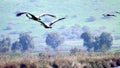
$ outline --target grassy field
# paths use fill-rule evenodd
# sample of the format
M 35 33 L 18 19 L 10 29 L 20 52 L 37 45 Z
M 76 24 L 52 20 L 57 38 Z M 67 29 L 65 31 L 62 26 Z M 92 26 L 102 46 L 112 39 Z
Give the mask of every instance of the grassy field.
M 63 53 L 57 52 L 56 55 L 50 55 L 46 53 L 47 54 L 43 53 L 38 55 L 39 56 L 34 56 L 28 53 L 23 54 L 25 55 L 21 54 L 16 54 L 13 56 L 11 56 L 7 54 L 1 54 L 0 57 L 0 68 L 108 68 L 120 66 L 120 53 L 118 52 L 100 53 L 89 53 L 82 51 L 78 52 L 77 52 L 73 55 L 63 55 Z

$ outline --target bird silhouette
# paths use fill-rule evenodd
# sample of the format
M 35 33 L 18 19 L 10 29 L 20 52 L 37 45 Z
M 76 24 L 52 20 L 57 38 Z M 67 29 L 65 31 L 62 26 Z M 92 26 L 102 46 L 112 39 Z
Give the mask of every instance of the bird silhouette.
M 116 11 L 115 13 L 116 13 L 120 14 L 120 12 Z
M 106 17 L 107 15 L 108 17 L 112 16 L 116 17 L 116 15 L 112 14 L 104 14 L 102 15 Z
M 25 14 L 26 14 L 26 16 L 30 19 L 37 21 L 41 20 L 40 17 L 46 16 L 50 16 L 56 18 L 56 16 L 49 14 L 43 14 L 38 17 L 37 17 L 34 15 L 30 13 L 26 12 L 21 12 L 16 14 L 17 17 L 22 15 Z
M 50 16 L 52 16 L 50 17 L 56 18 L 56 16 L 49 14 L 43 14 L 38 17 L 37 17 L 34 15 L 30 13 L 26 12 L 21 12 L 16 14 L 17 17 L 22 15 L 25 14 L 26 14 L 26 15 L 28 18 L 38 22 L 42 24 L 41 25 L 45 28 L 52 28 L 52 25 L 57 22 L 61 20 L 66 19 L 65 17 L 60 18 L 52 22 L 48 25 L 41 21 L 40 17 L 47 16 L 45 15 Z

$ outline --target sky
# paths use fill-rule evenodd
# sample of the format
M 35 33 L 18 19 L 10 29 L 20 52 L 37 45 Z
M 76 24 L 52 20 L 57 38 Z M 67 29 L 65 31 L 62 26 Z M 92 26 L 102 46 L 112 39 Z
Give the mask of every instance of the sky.
M 30 33 L 33 37 L 43 39 L 45 39 L 45 33 L 54 31 L 61 32 L 65 30 L 65 29 L 69 29 L 71 26 L 78 25 L 81 27 L 88 26 L 91 31 L 95 31 L 99 30 L 108 32 L 114 35 L 120 35 L 120 14 L 116 14 L 115 13 L 116 17 L 105 17 L 101 14 L 107 13 L 114 14 L 115 11 L 120 11 L 120 0 L 0 0 L 0 37 L 7 36 L 11 37 L 13 40 L 18 38 L 15 38 L 22 32 L 26 32 Z M 56 19 L 63 17 L 66 17 L 66 19 L 58 22 L 54 24 L 52 29 L 46 29 L 41 26 L 40 23 L 34 21 L 29 19 L 24 15 L 19 17 L 16 17 L 16 13 L 21 12 L 23 11 L 26 11 L 31 13 L 37 16 L 44 13 L 49 13 L 54 15 L 57 17 Z M 45 23 L 46 21 L 46 24 L 50 24 L 48 23 L 54 20 L 54 19 L 47 16 L 43 18 L 42 18 Z

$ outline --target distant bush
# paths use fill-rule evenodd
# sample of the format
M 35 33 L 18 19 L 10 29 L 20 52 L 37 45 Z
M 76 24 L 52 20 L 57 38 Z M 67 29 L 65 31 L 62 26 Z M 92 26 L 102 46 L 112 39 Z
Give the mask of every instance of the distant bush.
M 12 45 L 11 50 L 15 52 L 20 50 L 20 51 L 24 52 L 30 49 L 34 48 L 33 38 L 28 34 L 26 33 L 21 33 L 19 36 L 19 41 L 14 42 Z
M 9 51 L 14 51 L 12 52 L 20 51 L 25 52 L 27 50 L 34 48 L 33 38 L 28 34 L 26 33 L 21 33 L 19 36 L 19 41 L 14 41 L 16 42 L 11 43 L 11 39 L 8 37 L 4 38 L 1 40 L 0 41 L 0 51 L 1 53 L 5 53 Z
M 81 37 L 84 41 L 84 47 L 85 45 L 87 47 L 87 51 L 90 51 L 93 47 L 95 52 L 97 51 L 98 53 L 98 51 L 101 52 L 103 51 L 104 52 L 110 49 L 112 45 L 113 39 L 112 35 L 110 33 L 104 32 L 99 36 L 94 36 L 89 32 L 86 32 L 82 33 Z
M 22 47 L 22 44 L 17 41 L 13 43 L 11 49 L 13 52 L 20 51 L 21 51 Z
M 23 33 L 19 35 L 19 42 L 22 46 L 22 50 L 23 52 L 31 48 L 34 48 L 33 38 L 27 33 Z
M 64 42 L 64 37 L 62 37 L 59 33 L 53 32 L 54 33 L 50 32 L 52 33 L 48 33 L 46 39 L 46 43 L 47 45 L 53 47 L 51 48 L 55 49 Z
M 93 35 L 89 32 L 85 32 L 81 34 L 81 37 L 84 41 L 84 46 L 88 47 L 87 48 L 87 51 L 89 51 L 93 48 L 94 44 L 94 39 Z
M 113 38 L 110 33 L 104 32 L 99 36 L 101 37 L 97 37 L 95 40 L 94 49 L 94 51 L 105 51 L 110 49 L 112 45 L 113 39 Z
M 0 52 L 4 53 L 9 51 L 11 46 L 11 40 L 8 36 L 7 38 L 4 38 L 4 39 L 0 41 Z

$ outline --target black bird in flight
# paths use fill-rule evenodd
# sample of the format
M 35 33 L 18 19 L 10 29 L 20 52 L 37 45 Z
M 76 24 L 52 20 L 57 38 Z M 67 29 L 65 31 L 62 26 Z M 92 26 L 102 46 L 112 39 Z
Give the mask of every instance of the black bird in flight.
M 108 17 L 112 16 L 116 17 L 116 15 L 112 14 L 104 14 L 102 15 L 106 17 L 107 15 Z
M 117 12 L 116 13 L 120 14 L 120 12 L 115 11 Z
M 43 14 L 38 17 L 38 18 L 32 14 L 27 12 L 21 12 L 16 14 L 17 17 L 22 15 L 25 14 L 26 14 L 26 15 L 28 18 L 41 23 L 42 26 L 44 26 L 44 28 L 52 28 L 52 25 L 57 22 L 61 20 L 65 19 L 67 18 L 63 17 L 52 22 L 48 25 L 41 21 L 40 17 L 47 16 L 45 15 L 50 16 L 52 16 L 50 17 L 56 18 L 56 16 L 49 14 Z

